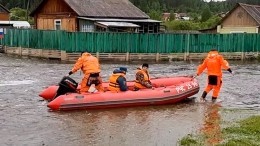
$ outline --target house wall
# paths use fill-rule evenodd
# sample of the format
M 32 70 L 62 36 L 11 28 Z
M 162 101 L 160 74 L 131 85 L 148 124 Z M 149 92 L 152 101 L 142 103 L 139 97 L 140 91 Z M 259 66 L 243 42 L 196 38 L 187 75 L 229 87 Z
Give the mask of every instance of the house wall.
M 258 27 L 223 27 L 219 29 L 218 28 L 218 33 L 258 33 L 259 31 L 258 32 Z M 220 25 L 219 27 L 221 27 Z
M 72 31 L 77 31 L 78 29 L 77 19 L 77 15 L 64 1 L 58 0 L 48 0 L 41 6 L 43 7 L 38 8 L 37 12 L 35 13 L 36 27 L 37 29 L 50 30 L 55 30 L 55 20 L 61 20 L 61 30 Z
M 3 21 L 8 21 L 9 19 L 9 13 L 6 13 L 0 12 L 0 20 Z
M 224 27 L 237 26 L 241 26 L 245 27 L 252 26 L 257 26 L 257 22 L 241 7 L 237 7 L 222 23 L 221 25 Z
M 258 25 L 256 21 L 241 7 L 240 6 L 236 8 L 217 28 L 217 32 L 220 33 L 258 33 Z

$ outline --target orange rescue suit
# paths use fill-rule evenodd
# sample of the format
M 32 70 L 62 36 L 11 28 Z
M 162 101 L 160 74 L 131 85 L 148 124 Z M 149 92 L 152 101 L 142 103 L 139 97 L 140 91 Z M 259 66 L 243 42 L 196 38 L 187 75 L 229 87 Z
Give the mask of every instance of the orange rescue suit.
M 222 68 L 227 70 L 228 68 L 229 70 L 229 65 L 227 61 L 225 60 L 224 59 L 222 55 L 219 55 L 218 51 L 210 51 L 205 59 L 202 64 L 198 66 L 197 73 L 198 77 L 205 69 L 207 69 L 208 81 L 207 87 L 205 88 L 205 92 L 207 93 L 211 91 L 213 88 L 213 97 L 217 98 L 219 94 L 221 86 L 222 86 Z
M 138 76 L 139 73 L 139 75 L 142 74 L 144 78 L 143 79 L 140 83 L 140 80 L 136 79 L 135 82 L 134 87 L 138 88 L 139 89 L 144 89 L 149 87 L 146 86 L 142 84 L 151 84 L 149 83 L 150 81 L 150 76 L 148 71 L 146 69 L 146 71 L 142 69 L 138 69 L 136 75 L 137 76 Z M 137 78 L 138 78 L 138 77 L 135 77 Z
M 80 69 L 83 71 L 84 75 L 83 79 L 82 79 L 80 92 L 87 92 L 90 86 L 88 85 L 87 84 L 87 83 L 89 79 L 90 74 L 100 73 L 100 65 L 98 59 L 90 54 L 91 53 L 83 53 L 82 55 L 77 61 L 74 66 L 72 70 L 72 73 L 74 73 Z M 102 91 L 104 90 L 102 84 L 102 80 L 100 76 L 99 75 L 98 79 L 100 83 L 96 86 L 97 90 Z
M 121 76 L 125 77 L 125 74 L 121 73 L 114 73 L 116 74 L 112 74 L 109 79 L 109 85 L 108 90 L 113 91 L 119 92 L 120 90 L 119 83 L 118 85 L 117 79 Z

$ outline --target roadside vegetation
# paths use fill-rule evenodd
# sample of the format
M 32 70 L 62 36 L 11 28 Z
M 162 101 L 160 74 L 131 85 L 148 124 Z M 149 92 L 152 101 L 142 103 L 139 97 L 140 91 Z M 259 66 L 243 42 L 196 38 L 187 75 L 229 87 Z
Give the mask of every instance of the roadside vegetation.
M 206 135 L 201 134 L 197 135 L 188 135 L 180 140 L 179 143 L 182 146 L 202 146 L 206 145 L 227 146 L 255 146 L 260 145 L 260 116 L 252 116 L 248 118 L 243 120 L 242 120 L 231 126 L 223 129 L 221 131 L 221 139 L 222 140 L 217 143 L 213 140 L 214 141 L 210 141 L 207 139 L 211 138 Z M 208 143 L 211 142 L 213 143 Z

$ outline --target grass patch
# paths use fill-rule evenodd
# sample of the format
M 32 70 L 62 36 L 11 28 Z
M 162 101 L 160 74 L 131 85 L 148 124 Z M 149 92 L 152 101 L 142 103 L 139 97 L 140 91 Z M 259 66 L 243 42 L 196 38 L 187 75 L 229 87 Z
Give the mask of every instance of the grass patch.
M 215 145 L 220 146 L 259 146 L 260 144 L 260 116 L 252 116 L 248 118 L 240 121 L 236 124 L 230 127 L 225 128 L 221 130 L 222 137 L 222 141 L 218 144 Z M 205 145 L 206 140 L 207 136 L 201 134 L 200 136 L 198 135 L 189 135 L 183 138 L 179 141 L 179 144 L 183 146 L 201 145 Z
M 202 138 L 197 137 L 194 135 L 189 135 L 187 136 L 186 136 L 179 141 L 180 145 L 185 146 L 203 146 L 203 145 L 202 141 L 198 140 Z

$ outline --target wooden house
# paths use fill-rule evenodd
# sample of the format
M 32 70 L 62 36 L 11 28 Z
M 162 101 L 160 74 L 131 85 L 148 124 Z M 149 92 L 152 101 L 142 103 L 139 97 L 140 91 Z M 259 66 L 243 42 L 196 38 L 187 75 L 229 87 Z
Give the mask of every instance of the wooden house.
M 2 5 L 0 3 L 0 21 L 8 21 L 10 17 L 10 11 Z
M 252 5 L 240 3 L 239 2 L 236 6 L 223 17 L 219 24 L 216 28 L 217 29 L 217 33 L 260 33 L 259 27 L 260 25 L 260 6 L 258 5 Z
M 42 0 L 40 4 L 30 13 L 30 16 L 33 16 L 35 21 L 36 29 L 51 30 L 81 31 L 82 32 L 106 31 L 125 32 L 155 33 L 159 32 L 160 25 L 160 21 L 150 19 L 148 15 L 147 15 L 127 0 Z

